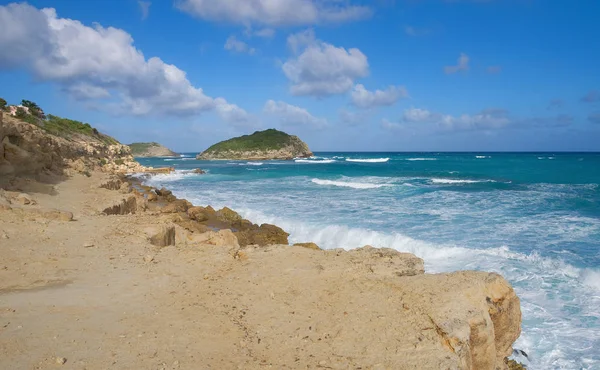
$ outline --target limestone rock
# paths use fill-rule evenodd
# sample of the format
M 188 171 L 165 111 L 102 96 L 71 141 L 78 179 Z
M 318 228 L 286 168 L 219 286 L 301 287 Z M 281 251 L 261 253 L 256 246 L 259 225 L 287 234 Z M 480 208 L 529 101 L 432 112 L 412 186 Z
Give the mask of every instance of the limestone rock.
M 207 236 L 206 244 L 209 244 L 217 246 L 225 246 L 239 249 L 239 245 L 237 237 L 230 231 L 232 230 L 221 230 L 217 232 L 209 232 Z
M 172 195 L 172 192 L 169 190 L 163 187 L 163 188 L 155 190 L 156 194 L 160 196 L 165 196 Z
M 216 213 L 219 220 L 226 222 L 234 223 L 242 220 L 242 218 L 239 214 L 227 207 L 224 207 Z
M 241 246 L 245 246 L 255 244 L 261 246 L 280 244 L 288 245 L 288 238 L 289 234 L 277 226 L 269 224 L 262 224 L 257 228 L 243 231 L 239 231 L 235 233 Z
M 369 270 L 373 273 L 381 275 L 402 276 L 409 276 L 424 274 L 424 261 L 412 254 L 399 252 L 393 249 L 385 248 L 376 248 L 367 245 L 361 248 L 349 251 L 350 258 Z
M 22 205 L 33 205 L 37 203 L 27 194 L 23 193 L 20 194 L 18 194 L 15 199 L 17 203 L 21 204 Z
M 192 172 L 196 174 L 206 174 L 206 171 L 205 171 L 201 169 L 197 168 L 198 169 L 194 169 Z
M 196 206 L 189 208 L 187 211 L 189 218 L 196 221 L 201 222 L 208 220 L 209 218 L 205 212 L 205 208 L 203 207 Z
M 157 233 L 150 237 L 150 244 L 161 247 L 171 246 L 176 244 L 176 239 L 175 228 L 172 224 L 171 226 L 163 226 Z
M 135 214 L 137 210 L 137 198 L 133 195 L 125 199 L 124 199 L 119 203 L 106 208 L 101 212 L 107 215 L 118 215 Z
M 298 246 L 310 249 L 317 250 L 321 250 L 321 249 L 317 244 L 310 242 L 306 243 L 295 243 L 294 246 Z
M 72 221 L 74 216 L 71 212 L 54 209 L 28 209 L 27 214 L 31 215 L 38 220 L 40 218 L 52 221 L 64 221 L 62 222 Z
M 156 201 L 158 198 L 158 196 L 154 193 L 151 192 L 147 194 L 147 199 L 149 202 L 154 201 Z
M 176 200 L 170 203 L 169 203 L 161 209 L 162 214 L 163 213 L 173 213 L 186 212 L 191 204 L 186 200 Z

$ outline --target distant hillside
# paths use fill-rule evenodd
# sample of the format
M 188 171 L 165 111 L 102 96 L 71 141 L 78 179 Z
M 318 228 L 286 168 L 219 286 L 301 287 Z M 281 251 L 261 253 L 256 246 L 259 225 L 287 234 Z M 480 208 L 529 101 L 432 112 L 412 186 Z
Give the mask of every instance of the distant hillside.
M 275 159 L 291 159 L 297 157 L 307 157 L 312 155 L 312 153 L 306 144 L 296 136 L 290 135 L 284 132 L 273 129 L 268 129 L 263 131 L 257 131 L 250 135 L 246 135 L 223 141 L 213 145 L 196 157 L 199 159 L 209 160 L 218 159 L 237 159 L 252 160 Z
M 178 154 L 156 142 L 152 142 L 148 143 L 136 143 L 128 144 L 131 150 L 134 157 L 156 157 L 173 156 L 177 156 Z

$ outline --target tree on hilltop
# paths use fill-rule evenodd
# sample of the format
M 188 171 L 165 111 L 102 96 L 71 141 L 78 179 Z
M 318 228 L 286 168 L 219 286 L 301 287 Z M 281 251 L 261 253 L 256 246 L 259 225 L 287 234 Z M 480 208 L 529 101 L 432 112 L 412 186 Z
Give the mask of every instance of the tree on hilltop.
M 5 99 L 1 98 L 0 99 L 0 110 L 4 110 L 5 109 L 7 105 L 7 101 Z

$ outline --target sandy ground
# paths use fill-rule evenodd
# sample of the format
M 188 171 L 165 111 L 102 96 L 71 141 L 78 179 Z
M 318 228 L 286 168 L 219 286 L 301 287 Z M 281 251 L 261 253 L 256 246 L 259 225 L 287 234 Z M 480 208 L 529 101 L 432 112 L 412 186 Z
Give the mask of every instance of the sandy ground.
M 317 251 L 299 247 L 277 246 L 244 250 L 234 258 L 232 249 L 224 246 L 180 244 L 162 248 L 151 245 L 144 229 L 169 221 L 152 214 L 103 216 L 99 211 L 123 198 L 125 194 L 97 187 L 105 175 L 95 174 L 90 178 L 79 175 L 53 186 L 32 184 L 20 186 L 38 203 L 0 212 L 0 369 L 304 369 L 327 368 L 386 369 L 459 368 L 457 344 L 436 324 L 438 316 L 459 309 L 472 312 L 485 303 L 485 295 L 468 289 L 486 289 L 487 274 L 476 282 L 469 273 L 444 276 L 449 285 L 441 286 L 438 277 L 431 275 L 398 278 L 407 267 L 405 259 L 337 251 Z M 69 222 L 49 220 L 28 211 L 37 208 L 52 208 L 73 212 L 74 220 Z M 457 290 L 464 289 L 469 298 L 458 308 L 451 306 Z

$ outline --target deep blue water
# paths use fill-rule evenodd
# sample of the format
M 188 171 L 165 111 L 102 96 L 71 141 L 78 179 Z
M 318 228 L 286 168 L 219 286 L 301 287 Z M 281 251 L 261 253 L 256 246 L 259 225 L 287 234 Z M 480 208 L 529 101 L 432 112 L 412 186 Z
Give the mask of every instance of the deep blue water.
M 526 351 L 531 357 L 530 369 L 600 369 L 600 153 L 319 153 L 311 160 L 250 162 L 244 161 L 197 161 L 190 152 L 183 158 L 160 158 L 138 159 L 143 165 L 174 166 L 178 171 L 174 174 L 156 176 L 150 180 L 152 185 L 169 187 L 176 195 L 187 199 L 198 205 L 229 206 L 254 222 L 273 222 L 291 233 L 290 242 L 313 241 L 325 248 L 356 248 L 367 244 L 410 252 L 425 259 L 427 273 L 471 269 L 499 272 L 508 279 L 521 298 L 523 314 L 523 332 L 515 347 Z M 184 171 L 196 168 L 208 170 L 208 175 L 189 174 Z

